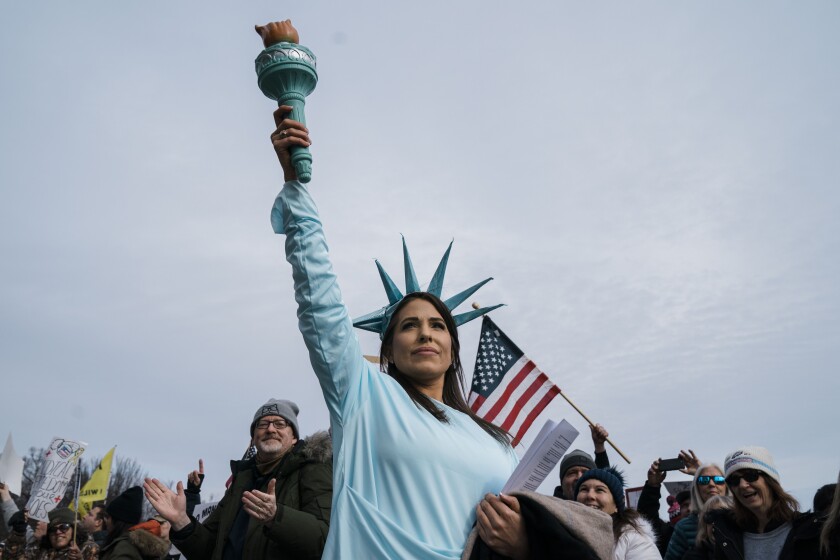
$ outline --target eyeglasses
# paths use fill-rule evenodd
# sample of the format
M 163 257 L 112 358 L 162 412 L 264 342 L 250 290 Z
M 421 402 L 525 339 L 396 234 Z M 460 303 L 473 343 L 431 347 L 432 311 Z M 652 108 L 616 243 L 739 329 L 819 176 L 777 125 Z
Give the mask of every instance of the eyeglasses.
M 48 529 L 48 533 L 57 533 L 55 532 L 64 533 L 71 529 L 71 525 L 66 523 L 62 523 L 57 525 L 51 526 Z
M 289 427 L 289 425 L 284 419 L 272 420 L 274 421 L 263 420 L 257 423 L 256 427 L 261 430 L 265 430 L 271 425 L 277 430 L 281 430 L 285 428 Z
M 711 476 L 704 475 L 697 478 L 697 485 L 704 486 L 709 484 L 712 482 L 716 485 L 723 485 L 725 482 L 725 478 L 719 475 Z
M 726 484 L 731 487 L 736 487 L 739 485 L 742 478 L 749 483 L 754 483 L 762 476 L 762 472 L 754 469 L 743 469 L 732 474 L 726 478 Z

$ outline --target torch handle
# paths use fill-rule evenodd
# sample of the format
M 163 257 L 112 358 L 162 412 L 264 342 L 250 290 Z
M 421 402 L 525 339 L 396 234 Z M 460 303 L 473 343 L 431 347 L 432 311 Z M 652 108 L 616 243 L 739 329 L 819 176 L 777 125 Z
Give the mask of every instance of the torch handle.
M 312 175 L 312 157 L 308 147 L 300 146 L 292 146 L 290 150 L 292 161 L 299 181 L 303 183 L 310 182 Z M 295 92 L 287 92 L 278 99 L 278 104 L 291 106 L 292 110 L 289 116 L 290 119 L 306 124 L 305 114 L 304 110 L 305 104 L 305 96 Z

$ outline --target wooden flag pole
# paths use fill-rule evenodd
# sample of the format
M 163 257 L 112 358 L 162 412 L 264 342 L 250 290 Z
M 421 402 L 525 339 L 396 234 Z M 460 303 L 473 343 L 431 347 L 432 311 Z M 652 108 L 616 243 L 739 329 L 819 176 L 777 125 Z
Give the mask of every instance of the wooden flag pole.
M 594 427 L 595 425 L 587 416 L 572 400 L 567 397 L 565 393 L 561 389 L 560 395 L 580 414 L 590 426 Z M 629 464 L 631 464 L 631 460 L 608 438 L 606 438 L 606 442 Z
M 594 427 L 595 425 L 583 411 L 570 399 L 566 395 L 561 389 L 560 391 L 560 395 L 579 413 L 590 426 Z M 629 464 L 631 464 L 631 460 L 608 438 L 606 438 L 606 442 Z M 473 309 L 479 309 L 481 305 L 477 302 L 473 302 L 472 305 Z

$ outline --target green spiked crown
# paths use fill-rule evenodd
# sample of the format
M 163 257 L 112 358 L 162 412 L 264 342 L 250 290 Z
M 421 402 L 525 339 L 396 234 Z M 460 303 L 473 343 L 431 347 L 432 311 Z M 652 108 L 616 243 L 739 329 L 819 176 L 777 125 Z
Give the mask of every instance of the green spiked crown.
M 384 269 L 378 260 L 375 260 L 378 271 L 388 298 L 388 304 L 380 309 L 355 319 L 353 323 L 355 327 L 365 330 L 378 333 L 382 339 L 394 311 L 405 296 Z M 439 264 L 429 285 L 427 292 L 441 299 L 444 278 L 452 245 L 451 241 Z M 405 241 L 403 236 L 403 249 L 406 291 L 406 295 L 422 291 L 418 282 Z M 446 306 L 451 312 L 485 284 L 490 281 L 492 276 L 443 301 Z M 462 325 L 503 305 L 499 304 L 474 310 L 452 316 L 457 327 Z

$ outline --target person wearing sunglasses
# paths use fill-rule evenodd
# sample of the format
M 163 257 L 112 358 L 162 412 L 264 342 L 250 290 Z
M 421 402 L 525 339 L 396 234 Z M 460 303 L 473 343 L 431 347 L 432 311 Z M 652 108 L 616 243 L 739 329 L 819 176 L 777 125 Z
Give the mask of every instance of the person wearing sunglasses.
M 811 513 L 800 513 L 798 501 L 784 490 L 780 482 L 780 474 L 769 451 L 763 447 L 750 446 L 737 449 L 725 458 L 725 482 L 734 497 L 734 509 L 730 512 L 711 512 L 710 520 L 714 525 L 714 559 L 771 560 L 815 560 L 826 557 L 819 554 L 819 540 L 823 519 Z
M 99 556 L 99 547 L 76 522 L 74 512 L 67 508 L 58 508 L 49 513 L 49 522 L 47 528 L 47 534 L 24 549 L 18 549 L 16 553 L 3 557 L 13 560 L 97 560 Z
M 699 466 L 695 472 L 690 490 L 690 513 L 676 525 L 664 556 L 664 560 L 681 560 L 683 556 L 693 545 L 697 536 L 699 520 L 698 515 L 704 505 L 710 498 L 720 495 L 729 495 L 729 491 L 725 484 L 724 471 L 720 466 L 714 463 L 707 463 Z

